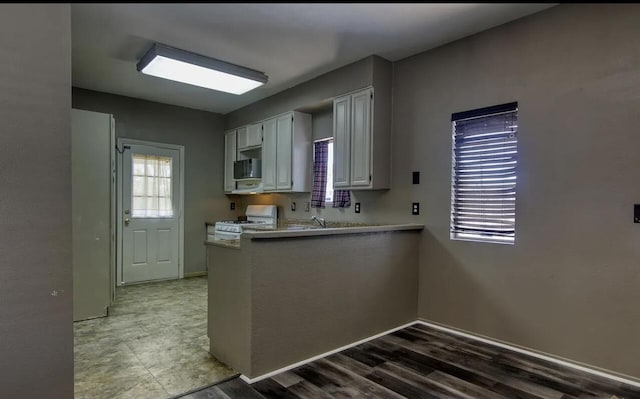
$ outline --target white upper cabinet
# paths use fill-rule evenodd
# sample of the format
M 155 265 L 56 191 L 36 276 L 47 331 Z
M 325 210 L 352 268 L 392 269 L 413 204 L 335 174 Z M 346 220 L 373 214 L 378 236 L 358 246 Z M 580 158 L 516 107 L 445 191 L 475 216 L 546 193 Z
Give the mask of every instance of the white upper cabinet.
M 334 99 L 333 131 L 334 143 L 334 189 L 390 189 L 390 123 L 389 100 L 378 106 L 374 101 L 374 89 L 370 87 Z
M 257 124 L 252 124 L 248 126 L 246 147 L 254 147 L 262 145 L 263 132 L 262 129 L 262 123 L 255 123 Z
M 351 186 L 369 186 L 371 182 L 371 140 L 372 130 L 371 109 L 373 100 L 372 91 L 369 89 L 356 93 L 351 96 L 351 158 Z
M 276 160 L 277 147 L 276 124 L 276 118 L 272 118 L 264 121 L 262 125 L 263 134 L 262 159 L 262 177 L 263 189 L 267 191 L 276 190 L 276 167 L 277 169 Z
M 293 114 L 286 114 L 277 118 L 277 153 L 276 157 L 277 185 L 277 190 L 290 190 L 293 184 L 292 177 L 292 158 L 293 124 Z
M 237 152 L 236 141 L 237 137 L 236 130 L 225 132 L 225 139 L 224 178 L 224 192 L 230 192 L 236 189 L 236 183 L 234 179 L 233 173 L 234 169 L 233 164 L 237 157 Z
M 262 146 L 262 173 L 263 191 L 268 192 L 272 191 L 283 192 L 311 192 L 311 115 L 295 111 L 283 114 L 263 122 L 263 128 L 264 140 Z
M 240 128 L 236 129 L 237 139 L 237 150 L 241 150 L 246 148 L 250 146 L 249 145 L 248 128 L 245 126 Z
M 333 110 L 333 127 L 334 149 L 334 167 L 333 172 L 334 180 L 333 184 L 335 188 L 346 187 L 350 186 L 350 150 L 351 146 L 350 135 L 351 95 L 334 99 Z

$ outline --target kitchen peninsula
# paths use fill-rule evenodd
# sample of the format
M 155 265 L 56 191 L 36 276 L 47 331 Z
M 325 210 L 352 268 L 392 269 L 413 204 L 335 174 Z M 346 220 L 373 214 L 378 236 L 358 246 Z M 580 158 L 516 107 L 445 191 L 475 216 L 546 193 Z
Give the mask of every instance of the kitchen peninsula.
M 416 320 L 418 287 L 418 256 L 420 233 L 424 226 L 416 224 L 358 226 L 320 229 L 302 226 L 291 226 L 265 231 L 245 231 L 237 243 L 208 243 L 209 300 L 208 305 L 208 331 L 211 353 L 250 379 Z

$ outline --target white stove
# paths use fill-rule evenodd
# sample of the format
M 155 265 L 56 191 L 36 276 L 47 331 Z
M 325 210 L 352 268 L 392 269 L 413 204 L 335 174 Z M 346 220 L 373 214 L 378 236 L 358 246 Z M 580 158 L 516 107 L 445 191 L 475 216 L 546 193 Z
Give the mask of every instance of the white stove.
M 243 221 L 224 221 L 216 222 L 215 225 L 213 237 L 214 240 L 235 240 L 240 238 L 244 228 L 251 227 L 265 227 L 277 225 L 277 207 L 274 205 L 248 205 L 246 213 L 247 220 Z M 210 234 L 208 239 L 211 239 Z

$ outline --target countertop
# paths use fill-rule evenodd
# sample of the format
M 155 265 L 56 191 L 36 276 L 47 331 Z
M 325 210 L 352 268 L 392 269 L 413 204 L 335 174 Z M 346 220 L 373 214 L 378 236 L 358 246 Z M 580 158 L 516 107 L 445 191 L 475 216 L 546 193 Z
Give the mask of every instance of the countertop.
M 411 224 L 390 224 L 368 225 L 341 227 L 316 228 L 302 227 L 303 228 L 280 227 L 268 230 L 263 230 L 245 229 L 241 237 L 255 240 L 281 238 L 310 237 L 330 235 L 353 234 L 375 233 L 382 232 L 402 231 L 413 230 L 423 230 L 425 225 L 409 223 Z

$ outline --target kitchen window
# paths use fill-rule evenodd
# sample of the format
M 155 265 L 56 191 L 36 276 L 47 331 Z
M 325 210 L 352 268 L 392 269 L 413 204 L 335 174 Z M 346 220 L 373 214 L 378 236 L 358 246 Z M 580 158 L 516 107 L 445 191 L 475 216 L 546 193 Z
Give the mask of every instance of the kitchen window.
M 516 170 L 518 154 L 517 143 L 518 130 L 517 115 L 517 103 L 510 103 L 491 107 L 458 113 L 452 115 L 452 165 L 450 238 L 456 240 L 467 240 L 511 244 L 515 243 L 516 191 L 517 174 Z
M 333 169 L 334 165 L 333 160 L 333 138 L 328 141 L 328 146 L 327 150 L 328 154 L 327 165 L 327 182 L 325 192 L 325 203 L 330 204 L 333 202 L 333 195 L 334 197 L 333 188 Z
M 322 139 L 314 142 L 313 161 L 314 166 L 313 175 L 313 186 L 311 198 L 311 207 L 316 208 L 324 208 L 327 204 L 332 205 L 337 205 L 333 203 L 334 198 L 333 181 L 333 139 Z

